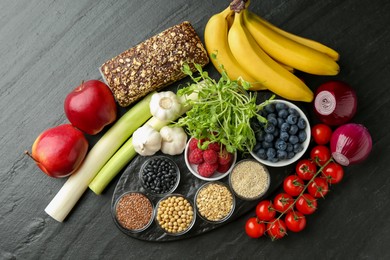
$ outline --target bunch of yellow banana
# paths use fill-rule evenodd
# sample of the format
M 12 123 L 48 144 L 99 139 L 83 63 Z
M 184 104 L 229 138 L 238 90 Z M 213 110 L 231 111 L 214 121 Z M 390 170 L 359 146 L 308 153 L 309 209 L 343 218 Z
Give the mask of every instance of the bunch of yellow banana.
M 211 59 L 212 63 L 221 74 L 224 69 L 231 80 L 244 79 L 252 84 L 251 90 L 260 90 L 267 89 L 284 98 L 291 100 L 309 102 L 313 101 L 313 92 L 306 86 L 304 82 L 293 74 L 294 69 L 317 75 L 336 75 L 340 71 L 337 62 L 339 56 L 336 51 L 318 42 L 295 35 L 282 30 L 271 24 L 245 8 L 238 12 L 232 11 L 230 6 L 223 11 L 211 17 L 205 28 L 205 46 L 210 56 L 216 55 L 216 59 Z

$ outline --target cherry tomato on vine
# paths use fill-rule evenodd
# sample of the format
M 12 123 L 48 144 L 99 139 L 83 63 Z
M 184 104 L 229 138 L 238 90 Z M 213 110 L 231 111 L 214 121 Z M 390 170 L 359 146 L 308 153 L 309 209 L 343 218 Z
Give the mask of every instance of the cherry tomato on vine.
M 313 126 L 311 130 L 311 134 L 316 144 L 320 145 L 324 145 L 328 143 L 329 143 L 332 134 L 332 130 L 328 125 L 324 124 L 317 124 Z
M 281 239 L 282 238 L 286 235 L 287 231 L 286 229 L 286 225 L 283 220 L 279 219 L 275 220 L 276 219 L 272 220 L 267 224 L 267 233 L 271 238 L 273 240 Z
M 299 160 L 296 166 L 296 172 L 298 176 L 299 177 L 303 180 L 310 180 L 314 175 L 317 171 L 317 166 L 315 162 L 309 159 L 301 159 L 303 160 Z
M 251 217 L 246 221 L 245 228 L 246 233 L 249 237 L 254 238 L 258 238 L 262 236 L 265 232 L 265 224 L 261 222 L 255 217 Z
M 325 166 L 322 172 L 322 176 L 324 176 L 327 180 L 328 182 L 332 184 L 336 184 L 340 182 L 343 178 L 344 174 L 344 170 L 342 166 L 335 162 L 330 162 L 329 164 Z
M 318 177 L 316 177 L 308 186 L 308 188 L 307 188 L 310 195 L 311 195 L 315 198 L 323 198 L 328 193 L 329 189 L 328 183 L 326 179 Z
M 289 211 L 292 209 L 292 208 L 293 207 L 289 208 L 290 206 L 294 201 L 294 200 L 291 195 L 290 195 L 286 193 L 279 193 L 279 194 L 275 196 L 273 204 L 274 205 L 274 209 L 279 212 L 284 212 L 288 210 Z
M 304 183 L 302 179 L 296 175 L 290 175 L 285 178 L 283 184 L 283 188 L 286 193 L 294 197 L 295 196 L 297 196 L 303 191 L 304 187 Z
M 330 149 L 326 146 L 322 145 L 318 145 L 314 147 L 313 147 L 310 153 L 310 158 L 315 162 L 322 166 L 323 165 L 331 158 L 331 154 Z
M 312 195 L 305 193 L 297 199 L 295 206 L 298 211 L 305 215 L 313 214 L 316 211 L 317 207 L 317 202 L 315 198 Z
M 261 201 L 257 204 L 256 209 L 255 211 L 258 219 L 262 221 L 268 221 L 274 218 L 276 214 L 276 212 L 271 201 L 269 200 L 264 200 L 262 201 Z
M 306 219 L 304 215 L 301 212 L 297 211 L 292 211 L 288 213 L 287 213 L 285 217 L 285 223 L 288 230 L 295 232 L 299 232 L 303 230 L 306 226 Z

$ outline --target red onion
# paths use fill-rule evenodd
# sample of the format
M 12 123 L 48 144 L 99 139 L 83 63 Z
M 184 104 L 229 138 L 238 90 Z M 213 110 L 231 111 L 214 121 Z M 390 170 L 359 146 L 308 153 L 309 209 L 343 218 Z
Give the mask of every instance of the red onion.
M 372 140 L 371 136 L 366 127 L 360 124 L 350 123 L 341 126 L 336 129 L 333 133 L 331 137 L 330 146 L 332 154 L 333 159 L 340 164 L 346 166 L 359 163 L 366 159 L 371 151 L 372 147 Z
M 328 125 L 335 126 L 344 124 L 351 120 L 351 118 L 355 115 L 357 106 L 357 99 L 355 91 L 347 84 L 341 81 L 330 81 L 323 84 L 317 89 L 315 94 L 314 105 L 315 111 L 319 119 L 324 123 Z

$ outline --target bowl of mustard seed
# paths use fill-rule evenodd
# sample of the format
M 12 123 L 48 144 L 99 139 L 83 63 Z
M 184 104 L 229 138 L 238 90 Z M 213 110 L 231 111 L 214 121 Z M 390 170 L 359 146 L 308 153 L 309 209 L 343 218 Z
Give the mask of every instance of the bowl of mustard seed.
M 253 159 L 246 159 L 237 163 L 232 170 L 229 175 L 229 184 L 235 195 L 240 199 L 249 201 L 256 200 L 260 199 L 268 191 L 270 184 L 270 175 L 268 169 L 264 165 L 257 161 Z

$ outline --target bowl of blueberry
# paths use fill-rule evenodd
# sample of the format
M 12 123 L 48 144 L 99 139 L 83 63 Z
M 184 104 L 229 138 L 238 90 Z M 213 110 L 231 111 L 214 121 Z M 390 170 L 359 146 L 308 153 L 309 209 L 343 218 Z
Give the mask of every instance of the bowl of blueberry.
M 267 119 L 267 123 L 261 123 L 256 120 L 251 122 L 251 126 L 255 133 L 256 139 L 256 143 L 253 149 L 250 153 L 255 159 L 264 164 L 273 167 L 282 167 L 293 163 L 299 159 L 304 154 L 308 147 L 310 142 L 310 127 L 308 119 L 301 109 L 292 103 L 284 100 L 275 99 L 277 100 L 270 100 L 261 112 L 262 116 Z

